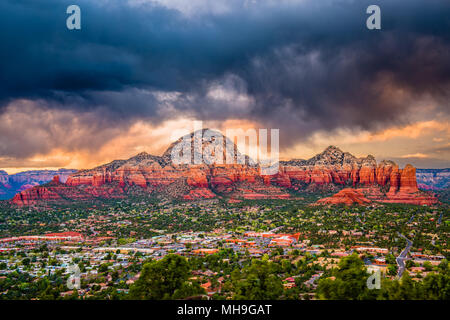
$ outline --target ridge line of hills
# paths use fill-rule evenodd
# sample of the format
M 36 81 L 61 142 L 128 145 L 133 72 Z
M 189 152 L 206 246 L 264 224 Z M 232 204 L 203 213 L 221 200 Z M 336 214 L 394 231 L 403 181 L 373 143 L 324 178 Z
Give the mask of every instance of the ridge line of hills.
M 78 171 L 79 170 L 73 169 L 68 169 L 63 168 L 56 170 L 32 170 L 20 172 L 13 174 L 8 174 L 5 170 L 0 170 L 0 200 L 5 200 L 11 198 L 19 192 L 23 191 L 32 187 L 44 184 L 52 180 L 54 176 L 58 176 L 62 182 L 65 182 L 70 175 Z

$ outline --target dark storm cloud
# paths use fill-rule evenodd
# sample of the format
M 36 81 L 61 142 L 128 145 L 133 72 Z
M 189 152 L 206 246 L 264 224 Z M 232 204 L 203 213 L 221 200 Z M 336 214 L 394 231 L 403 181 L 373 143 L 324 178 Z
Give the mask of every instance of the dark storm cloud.
M 431 99 L 438 109 L 448 115 L 450 87 L 450 4 L 447 0 L 349 1 L 301 1 L 298 5 L 291 2 L 269 5 L 263 1 L 250 6 L 238 1 L 233 1 L 229 12 L 218 14 L 206 13 L 186 17 L 182 12 L 149 2 L 145 5 L 131 6 L 124 1 L 76 1 L 82 12 L 82 31 L 68 31 L 65 26 L 65 8 L 74 1 L 46 0 L 3 0 L 0 4 L 0 39 L 2 46 L 0 53 L 0 109 L 19 98 L 46 101 L 46 108 L 86 112 L 102 110 L 99 114 L 110 119 L 109 125 L 120 125 L 138 118 L 156 121 L 176 116 L 173 112 L 183 112 L 206 120 L 218 120 L 236 117 L 257 120 L 270 127 L 283 128 L 281 142 L 286 144 L 305 137 L 316 130 L 343 127 L 371 129 L 402 121 L 411 106 L 422 98 Z M 382 12 L 382 30 L 370 31 L 365 28 L 366 9 L 369 4 L 379 4 Z M 249 99 L 241 105 L 233 99 L 210 97 L 211 89 L 214 85 Z M 176 99 L 162 100 L 157 94 L 166 92 L 176 93 Z

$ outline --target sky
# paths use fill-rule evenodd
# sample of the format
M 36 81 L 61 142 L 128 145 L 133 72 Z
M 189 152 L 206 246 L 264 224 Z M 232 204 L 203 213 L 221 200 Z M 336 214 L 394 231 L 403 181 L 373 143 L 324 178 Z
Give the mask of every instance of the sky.
M 143 151 L 161 155 L 171 142 L 176 129 L 193 127 L 193 121 L 203 121 L 203 126 L 224 131 L 231 128 L 255 128 L 280 129 L 280 154 L 282 159 L 311 157 L 331 144 L 358 156 L 373 155 L 379 160 L 391 159 L 403 166 L 409 162 L 419 168 L 450 168 L 450 2 L 446 0 L 194 0 L 39 0 L 2 0 L 0 4 L 0 137 L 0 168 L 10 173 L 37 168 L 89 168 L 117 159 L 125 159 Z M 81 30 L 68 30 L 66 9 L 71 3 L 81 7 Z M 381 30 L 368 30 L 366 7 L 375 3 L 381 8 Z

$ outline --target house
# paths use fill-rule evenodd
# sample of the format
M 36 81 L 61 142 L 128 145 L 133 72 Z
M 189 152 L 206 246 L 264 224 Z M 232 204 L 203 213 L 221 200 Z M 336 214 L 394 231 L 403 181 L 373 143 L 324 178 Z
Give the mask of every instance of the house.
M 296 287 L 296 284 L 295 283 L 287 282 L 289 283 L 284 283 L 283 286 L 285 290 L 288 289 L 295 287 Z
M 193 254 L 201 255 L 212 254 L 219 252 L 219 250 L 217 249 L 210 249 L 205 248 L 201 249 L 197 249 L 192 251 Z

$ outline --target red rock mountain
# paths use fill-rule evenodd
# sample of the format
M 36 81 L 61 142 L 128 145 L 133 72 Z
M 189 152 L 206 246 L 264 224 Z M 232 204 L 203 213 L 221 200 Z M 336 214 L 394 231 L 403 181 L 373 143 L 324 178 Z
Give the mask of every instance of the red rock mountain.
M 333 146 L 329 147 L 321 153 L 308 160 L 280 161 L 278 174 L 269 176 L 261 174 L 261 170 L 248 156 L 243 156 L 245 160 L 243 164 L 173 164 L 171 155 L 179 153 L 177 148 L 183 140 L 188 142 L 193 160 L 199 144 L 204 148 L 210 148 L 214 142 L 210 139 L 192 133 L 173 143 L 162 156 L 156 156 L 145 153 L 141 153 L 127 160 L 119 160 L 88 170 L 82 170 L 72 174 L 64 184 L 57 179 L 47 184 L 22 191 L 13 198 L 12 203 L 19 205 L 38 204 L 42 202 L 63 202 L 73 200 L 91 200 L 99 198 L 121 198 L 131 194 L 147 194 L 187 200 L 206 199 L 225 196 L 231 199 L 288 199 L 297 191 L 338 190 L 344 187 L 358 188 L 358 194 L 353 196 L 347 191 L 336 198 L 344 198 L 343 203 L 349 203 L 348 198 L 366 198 L 372 200 L 387 202 L 400 202 L 416 204 L 432 204 L 438 202 L 431 194 L 420 192 L 417 188 L 415 168 L 410 165 L 401 170 L 393 161 L 382 161 L 378 164 L 373 156 L 358 158 Z M 224 158 L 228 152 L 232 151 L 235 158 L 240 156 L 234 144 L 226 144 L 229 140 L 222 136 L 224 145 Z
M 21 172 L 14 174 L 10 175 L 6 172 L 0 169 L 0 200 L 10 199 L 16 194 L 26 189 L 46 183 L 52 180 L 55 175 L 59 176 L 62 182 L 65 182 L 70 174 L 72 174 L 78 170 L 71 169 L 61 169 L 57 170 L 34 170 Z

